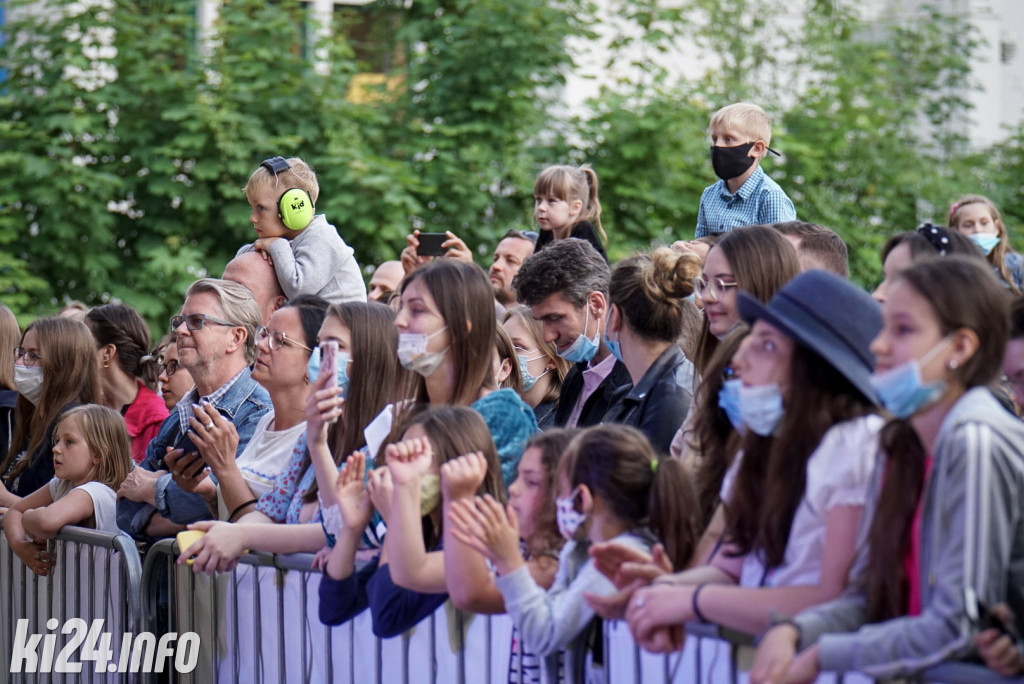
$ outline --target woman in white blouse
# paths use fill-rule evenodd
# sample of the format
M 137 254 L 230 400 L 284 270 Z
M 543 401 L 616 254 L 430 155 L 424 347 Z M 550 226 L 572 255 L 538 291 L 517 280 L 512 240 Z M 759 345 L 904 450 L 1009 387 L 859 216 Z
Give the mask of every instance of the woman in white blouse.
M 667 574 L 633 593 L 625 615 L 637 640 L 646 650 L 667 651 L 682 647 L 683 623 L 702 620 L 754 635 L 767 629 L 776 615 L 789 615 L 839 595 L 855 552 L 855 537 L 877 451 L 877 434 L 883 422 L 875 410 L 875 393 L 869 381 L 874 359 L 867 347 L 882 325 L 878 306 L 861 289 L 825 271 L 808 271 L 794 278 L 766 305 L 741 292 L 738 310 L 752 328 L 733 359 L 733 369 L 742 381 L 738 401 L 744 429 L 742 448 L 721 487 L 726 529 L 708 563 L 674 575 Z

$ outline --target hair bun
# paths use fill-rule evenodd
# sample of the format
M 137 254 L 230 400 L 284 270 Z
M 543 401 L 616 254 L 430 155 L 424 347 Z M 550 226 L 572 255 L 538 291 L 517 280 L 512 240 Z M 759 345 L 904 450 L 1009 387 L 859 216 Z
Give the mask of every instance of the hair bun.
M 651 253 L 651 269 L 649 281 L 649 289 L 652 294 L 664 299 L 680 300 L 693 294 L 693 280 L 700 275 L 702 267 L 701 259 L 695 254 L 688 252 L 678 252 L 667 247 L 659 247 Z

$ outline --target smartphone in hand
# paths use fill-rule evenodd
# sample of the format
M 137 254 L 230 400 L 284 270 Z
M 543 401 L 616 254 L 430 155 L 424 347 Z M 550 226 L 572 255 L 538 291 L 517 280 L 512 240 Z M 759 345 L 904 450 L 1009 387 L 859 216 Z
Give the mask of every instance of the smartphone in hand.
M 338 341 L 333 339 L 321 342 L 319 346 L 321 358 L 318 379 L 326 376 L 325 388 L 338 388 L 337 371 Z M 337 420 L 335 419 L 331 421 L 332 425 Z
M 419 244 L 417 251 L 417 256 L 443 256 L 447 251 L 441 246 L 449 239 L 446 233 L 420 233 L 418 236 Z

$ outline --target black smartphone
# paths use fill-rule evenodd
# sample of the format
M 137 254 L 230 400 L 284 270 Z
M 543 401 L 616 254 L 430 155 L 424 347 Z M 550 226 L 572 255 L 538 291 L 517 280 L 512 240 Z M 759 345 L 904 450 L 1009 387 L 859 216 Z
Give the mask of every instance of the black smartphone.
M 983 601 L 977 598 L 973 591 L 968 588 L 965 592 L 965 605 L 969 618 L 979 631 L 996 628 L 1000 633 L 1008 636 L 1016 643 L 1021 643 L 1021 635 L 1013 621 L 1007 622 L 991 612 Z
M 446 251 L 441 245 L 449 239 L 446 233 L 420 233 L 418 236 L 419 244 L 417 251 L 418 256 L 443 256 Z

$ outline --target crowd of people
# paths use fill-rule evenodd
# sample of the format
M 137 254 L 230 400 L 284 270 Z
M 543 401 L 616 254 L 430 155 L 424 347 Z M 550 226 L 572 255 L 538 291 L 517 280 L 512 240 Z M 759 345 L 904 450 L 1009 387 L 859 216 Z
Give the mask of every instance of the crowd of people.
M 994 203 L 976 194 L 953 202 L 945 227 L 931 224 L 892 236 L 879 254 L 885 280 L 870 294 L 848 280 L 847 245 L 830 229 L 797 219 L 797 208 L 760 165 L 771 150 L 771 121 L 758 106 L 740 102 L 720 109 L 710 121 L 711 161 L 719 180 L 702 194 L 695 237 L 609 263 L 596 172 L 587 166 L 546 167 L 535 180 L 535 231 L 509 231 L 497 245 L 488 272 L 473 264 L 473 250 L 456 234 L 411 233 L 399 260 L 378 265 L 367 288 L 354 252 L 316 207 L 317 177 L 302 159 L 269 158 L 252 173 L 245 190 L 257 239 L 239 249 L 220 278 L 201 278 L 189 287 L 165 337 L 154 343 L 139 313 L 124 303 L 70 309 L 19 328 L 12 313 L 0 306 L 0 449 L 0 504 L 9 547 L 34 573 L 48 575 L 56 561 L 46 542 L 68 524 L 130 534 L 142 545 L 189 530 L 202 533 L 180 556 L 197 573 L 231 572 L 247 551 L 316 554 L 321 621 L 335 626 L 368 609 L 377 637 L 401 635 L 448 601 L 461 610 L 512 617 L 510 681 L 579 681 L 599 676 L 602 619 L 625 620 L 643 650 L 667 653 L 685 648 L 687 623 L 707 622 L 760 637 L 751 682 L 811 682 L 821 673 L 857 671 L 883 678 L 912 674 L 949 659 L 974 659 L 1007 676 L 1024 670 L 1014 617 L 1024 614 L 1024 311 L 1022 262 Z

